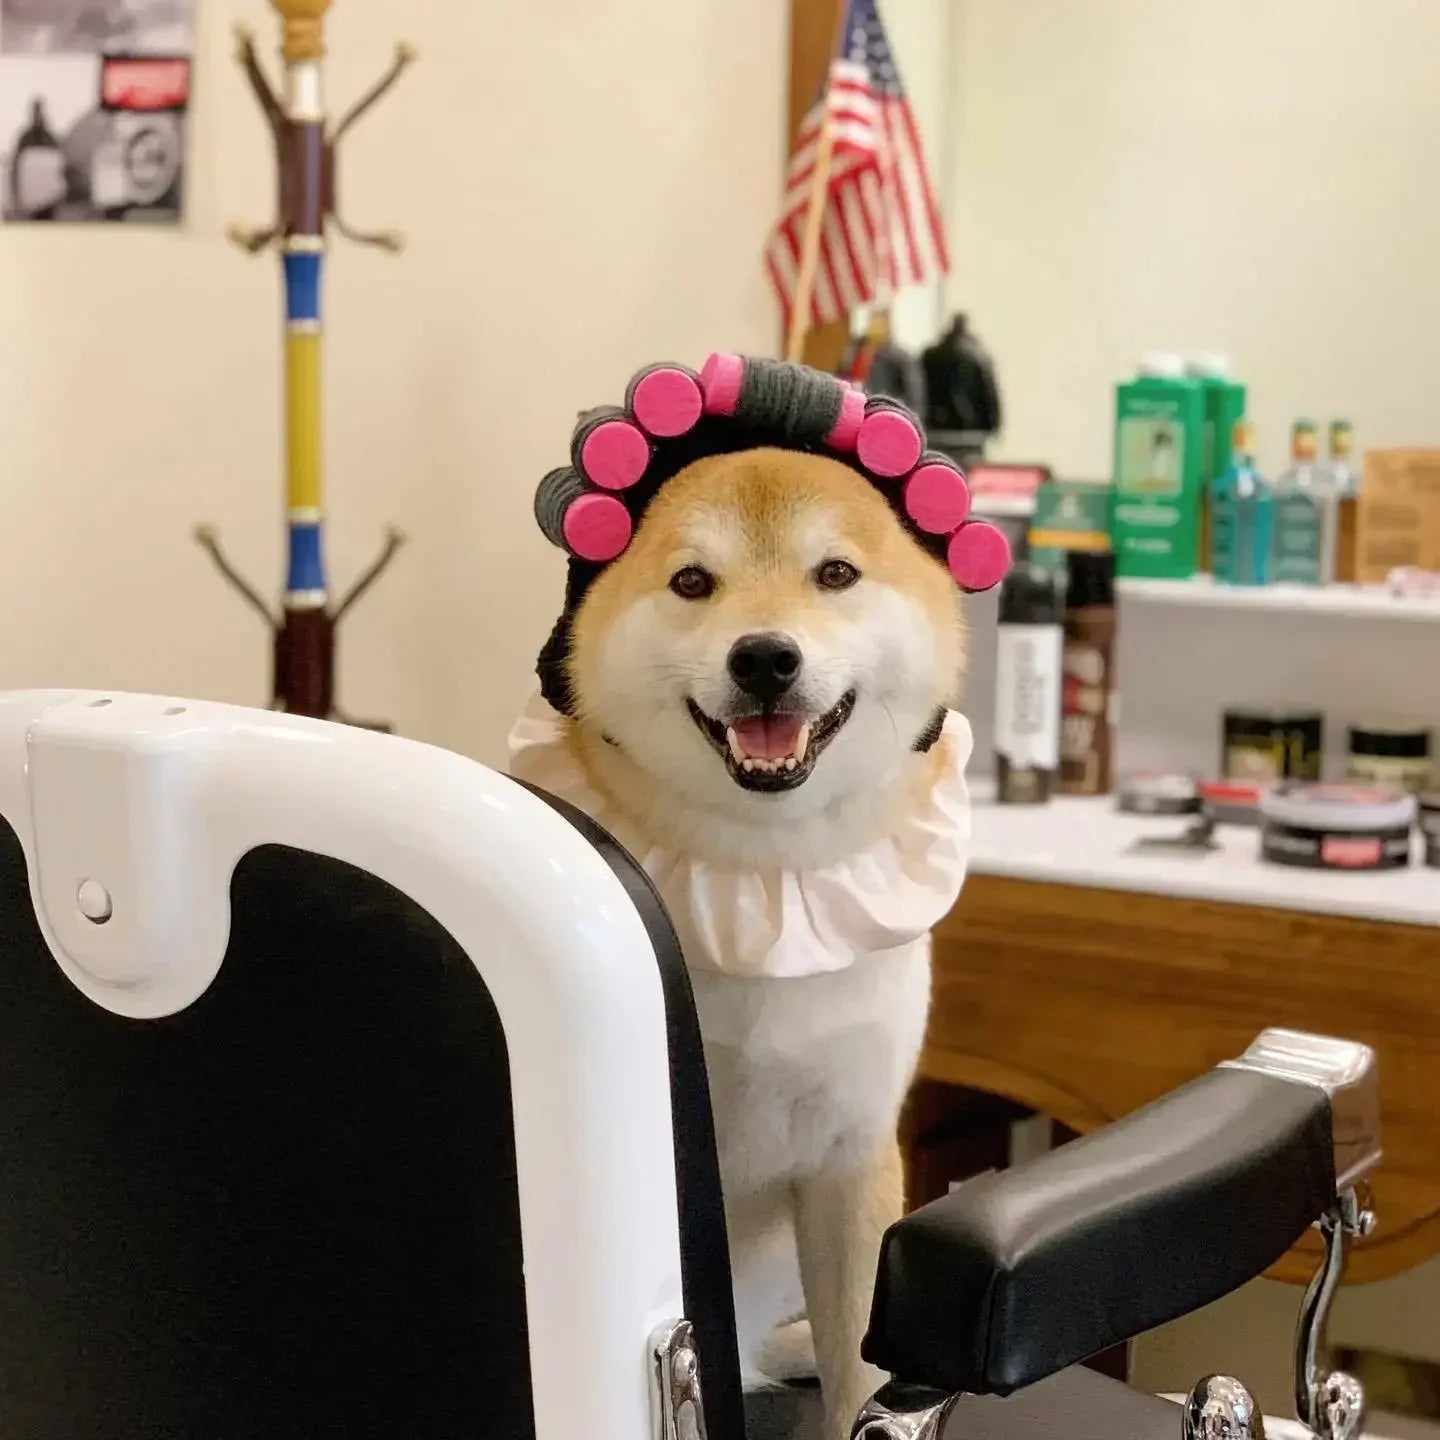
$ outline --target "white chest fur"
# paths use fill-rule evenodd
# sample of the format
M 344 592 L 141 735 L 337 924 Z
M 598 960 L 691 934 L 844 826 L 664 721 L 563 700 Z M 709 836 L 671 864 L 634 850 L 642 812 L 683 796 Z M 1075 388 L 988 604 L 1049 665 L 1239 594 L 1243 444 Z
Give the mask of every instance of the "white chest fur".
M 793 979 L 735 977 L 704 971 L 692 973 L 716 1122 L 730 1243 L 741 1359 L 748 1378 L 767 1368 L 760 1355 L 775 1327 L 804 1308 L 794 1235 L 793 1185 L 797 1179 L 827 1170 L 847 1174 L 893 1134 L 896 1117 L 918 1057 L 928 1009 L 931 943 L 927 935 L 902 947 L 868 957 L 843 970 Z
M 701 971 L 693 974 L 727 1193 L 738 1187 L 751 1190 L 847 1159 L 844 1151 L 869 1147 L 889 1133 L 918 1057 L 928 1007 L 930 942 L 927 936 L 902 947 L 866 958 L 843 970 L 792 979 L 734 977 Z

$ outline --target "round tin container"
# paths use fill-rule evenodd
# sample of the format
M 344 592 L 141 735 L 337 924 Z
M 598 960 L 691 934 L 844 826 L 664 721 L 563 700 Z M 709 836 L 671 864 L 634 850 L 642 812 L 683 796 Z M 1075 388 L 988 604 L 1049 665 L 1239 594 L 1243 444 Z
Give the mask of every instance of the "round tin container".
M 1122 777 L 1118 786 L 1117 808 L 1125 813 L 1169 816 L 1195 813 L 1202 809 L 1195 778 L 1186 772 L 1135 771 Z
M 1405 867 L 1410 862 L 1411 836 L 1417 811 L 1415 797 L 1388 787 L 1351 784 L 1309 784 L 1284 782 L 1266 791 L 1260 799 L 1262 858 L 1278 864 L 1338 870 L 1379 870 Z
M 1204 812 L 1212 822 L 1219 824 L 1257 825 L 1260 819 L 1259 806 L 1263 787 L 1258 784 L 1234 780 L 1204 781 L 1197 788 Z
M 1351 778 L 1375 784 L 1383 784 L 1418 793 L 1429 788 L 1433 778 L 1432 739 L 1430 727 L 1420 722 L 1402 720 L 1388 721 L 1376 720 L 1353 725 L 1349 728 L 1347 772 Z

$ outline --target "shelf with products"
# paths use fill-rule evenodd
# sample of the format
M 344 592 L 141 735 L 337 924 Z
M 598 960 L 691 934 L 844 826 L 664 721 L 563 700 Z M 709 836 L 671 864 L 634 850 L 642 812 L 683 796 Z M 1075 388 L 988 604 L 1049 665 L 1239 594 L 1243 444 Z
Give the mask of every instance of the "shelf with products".
M 1391 620 L 1440 621 L 1440 595 L 1397 595 L 1383 586 L 1336 584 L 1320 586 L 1283 585 L 1233 586 L 1217 583 L 1209 575 L 1198 575 L 1188 580 L 1121 578 L 1115 583 L 1121 601 L 1281 613 L 1290 613 Z
M 1177 835 L 1193 816 L 1136 816 L 1117 811 L 1114 796 L 1057 798 L 1044 805 L 1003 805 L 994 802 L 994 785 L 982 780 L 972 784 L 973 822 L 969 870 L 973 874 L 1278 909 L 1440 927 L 1440 869 L 1423 865 L 1423 838 L 1415 835 L 1412 865 L 1401 869 L 1347 873 L 1274 864 L 1259 858 L 1260 831 L 1251 825 L 1220 825 L 1216 830 L 1217 850 L 1136 851 L 1136 842 L 1145 838 Z

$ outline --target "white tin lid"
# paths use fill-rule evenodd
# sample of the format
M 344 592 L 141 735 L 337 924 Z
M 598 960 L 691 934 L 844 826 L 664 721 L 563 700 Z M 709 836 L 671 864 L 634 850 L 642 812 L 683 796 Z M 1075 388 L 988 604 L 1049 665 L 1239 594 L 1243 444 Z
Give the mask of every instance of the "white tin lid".
M 1283 782 L 1268 789 L 1261 796 L 1260 807 L 1262 819 L 1294 827 L 1331 831 L 1362 831 L 1407 827 L 1415 824 L 1416 802 L 1414 796 L 1386 786 L 1366 784 Z

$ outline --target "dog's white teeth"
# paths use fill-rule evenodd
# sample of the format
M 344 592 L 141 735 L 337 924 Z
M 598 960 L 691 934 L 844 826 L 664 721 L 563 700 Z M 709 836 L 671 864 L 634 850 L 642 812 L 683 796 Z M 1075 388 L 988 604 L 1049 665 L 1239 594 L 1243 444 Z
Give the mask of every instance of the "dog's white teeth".
M 796 764 L 802 762 L 805 757 L 810 737 L 810 727 L 809 722 L 804 722 L 800 728 L 795 746 L 793 759 Z
M 737 764 L 744 764 L 746 757 L 740 743 L 734 727 L 727 727 L 725 738 L 731 754 Z
M 771 758 L 757 757 L 745 759 L 742 763 L 742 769 L 749 771 L 757 771 L 761 773 L 777 773 L 788 767 L 793 769 L 793 761 Z
M 745 757 L 737 760 L 739 768 L 746 772 L 768 774 L 776 774 L 797 769 L 799 762 L 794 755 L 785 758 Z

